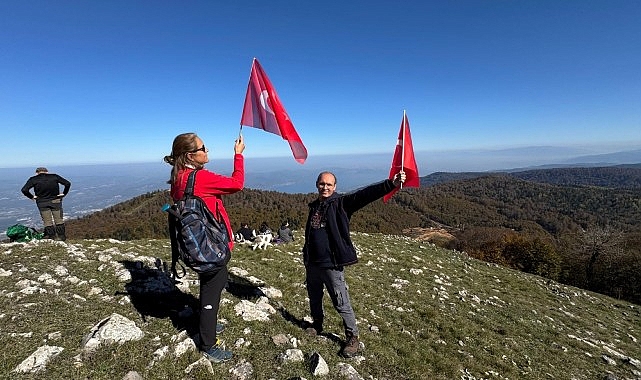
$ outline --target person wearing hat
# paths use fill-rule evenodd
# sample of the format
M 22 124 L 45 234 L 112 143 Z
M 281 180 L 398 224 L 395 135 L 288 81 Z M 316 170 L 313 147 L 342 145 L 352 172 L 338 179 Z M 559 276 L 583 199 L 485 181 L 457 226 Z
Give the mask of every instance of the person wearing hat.
M 35 200 L 44 225 L 44 239 L 55 239 L 66 240 L 65 227 L 63 217 L 62 198 L 67 195 L 71 186 L 71 182 L 57 174 L 48 173 L 47 169 L 39 166 L 36 170 L 36 175 L 29 178 L 21 190 L 24 195 L 30 199 Z M 59 185 L 65 186 L 61 193 Z M 29 190 L 34 189 L 33 193 Z

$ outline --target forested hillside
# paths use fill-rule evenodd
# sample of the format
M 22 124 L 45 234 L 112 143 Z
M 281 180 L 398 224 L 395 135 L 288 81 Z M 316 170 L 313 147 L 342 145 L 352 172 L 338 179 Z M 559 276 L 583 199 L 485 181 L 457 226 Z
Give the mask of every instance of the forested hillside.
M 404 189 L 385 205 L 380 199 L 354 215 L 352 225 L 354 231 L 399 234 L 416 227 L 426 228 L 435 227 L 447 230 L 455 239 L 440 243 L 446 248 L 462 250 L 475 257 L 570 284 L 641 303 L 641 169 L 637 167 L 609 167 L 603 168 L 544 169 L 512 173 L 454 173 L 452 177 L 465 178 L 446 182 L 447 173 L 434 173 L 435 179 L 423 178 L 422 183 L 437 183 L 417 189 Z M 144 195 L 78 220 L 69 221 L 68 228 L 70 238 L 114 238 L 124 240 L 143 238 L 166 238 L 166 215 L 160 210 L 163 204 L 169 202 L 167 191 Z M 315 198 L 315 194 L 290 194 L 249 189 L 224 198 L 234 229 L 243 221 L 256 228 L 264 221 L 274 228 L 287 219 L 301 236 L 307 213 L 307 204 Z
M 595 186 L 613 188 L 630 189 L 641 188 L 641 163 L 624 165 L 601 167 L 570 167 L 493 172 L 462 172 L 458 173 L 442 172 L 437 172 L 421 178 L 421 186 L 427 186 L 467 179 L 472 179 L 491 175 L 502 174 L 534 182 L 573 186 Z

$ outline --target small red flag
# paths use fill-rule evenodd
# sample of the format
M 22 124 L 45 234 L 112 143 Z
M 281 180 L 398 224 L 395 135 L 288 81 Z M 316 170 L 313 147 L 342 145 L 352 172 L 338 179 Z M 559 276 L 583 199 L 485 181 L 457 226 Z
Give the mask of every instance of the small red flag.
M 389 177 L 389 179 L 393 179 L 395 174 L 402 170 L 406 173 L 406 179 L 402 186 L 407 187 L 420 187 L 420 179 L 414 154 L 410 131 L 409 121 L 405 112 L 404 113 L 398 137 L 398 140 L 392 162 Z M 386 202 L 398 191 L 398 188 L 384 196 L 383 201 Z
M 286 111 L 269 79 L 257 59 L 254 57 L 240 124 L 251 127 L 262 129 L 266 131 L 280 136 L 289 143 L 293 154 L 297 162 L 303 164 L 307 157 L 307 151 L 301 139 L 295 129 Z

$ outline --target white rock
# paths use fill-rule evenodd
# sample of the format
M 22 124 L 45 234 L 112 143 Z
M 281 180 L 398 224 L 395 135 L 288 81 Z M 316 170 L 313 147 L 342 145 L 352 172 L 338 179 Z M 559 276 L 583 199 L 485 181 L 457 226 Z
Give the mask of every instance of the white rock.
M 362 376 L 350 365 L 345 363 L 338 363 L 337 366 L 337 370 L 339 374 L 340 375 L 345 378 L 351 380 L 364 380 Z
M 310 358 L 310 372 L 315 376 L 324 376 L 329 374 L 329 368 L 326 362 L 322 356 L 318 352 L 313 352 Z
M 202 357 L 197 361 L 189 365 L 184 371 L 187 374 L 191 373 L 195 368 L 201 367 L 205 368 L 206 371 L 213 375 L 214 373 L 212 364 L 209 360 L 204 357 Z
M 34 373 L 39 372 L 45 370 L 47 363 L 58 355 L 64 350 L 62 347 L 52 346 L 45 345 L 40 347 L 20 364 L 14 369 L 14 372 L 21 373 Z
M 134 324 L 136 323 L 114 312 L 110 317 L 104 319 L 98 323 L 91 329 L 90 333 L 85 336 L 82 342 L 83 349 L 90 351 L 102 344 L 111 344 L 116 343 L 120 344 L 128 341 L 141 339 L 144 335 L 143 331 Z
M 243 359 L 241 359 L 239 363 L 229 369 L 229 373 L 231 374 L 234 379 L 240 380 L 244 380 L 252 378 L 253 372 L 253 367 L 251 363 Z
M 287 349 L 285 352 L 280 354 L 278 358 L 282 363 L 295 362 L 305 361 L 304 360 L 304 355 L 301 349 Z
M 10 270 L 5 270 L 1 268 L 0 269 L 0 277 L 7 277 L 12 275 L 12 271 Z

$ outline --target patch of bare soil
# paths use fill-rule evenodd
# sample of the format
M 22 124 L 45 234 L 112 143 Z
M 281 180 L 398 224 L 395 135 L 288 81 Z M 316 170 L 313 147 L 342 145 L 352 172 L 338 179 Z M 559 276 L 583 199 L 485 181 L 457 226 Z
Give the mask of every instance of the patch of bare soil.
M 403 229 L 403 235 L 408 236 L 414 239 L 421 241 L 429 242 L 441 247 L 450 248 L 453 244 L 456 239 L 455 236 L 450 233 L 446 230 L 441 228 L 428 228 L 412 227 L 414 228 Z

